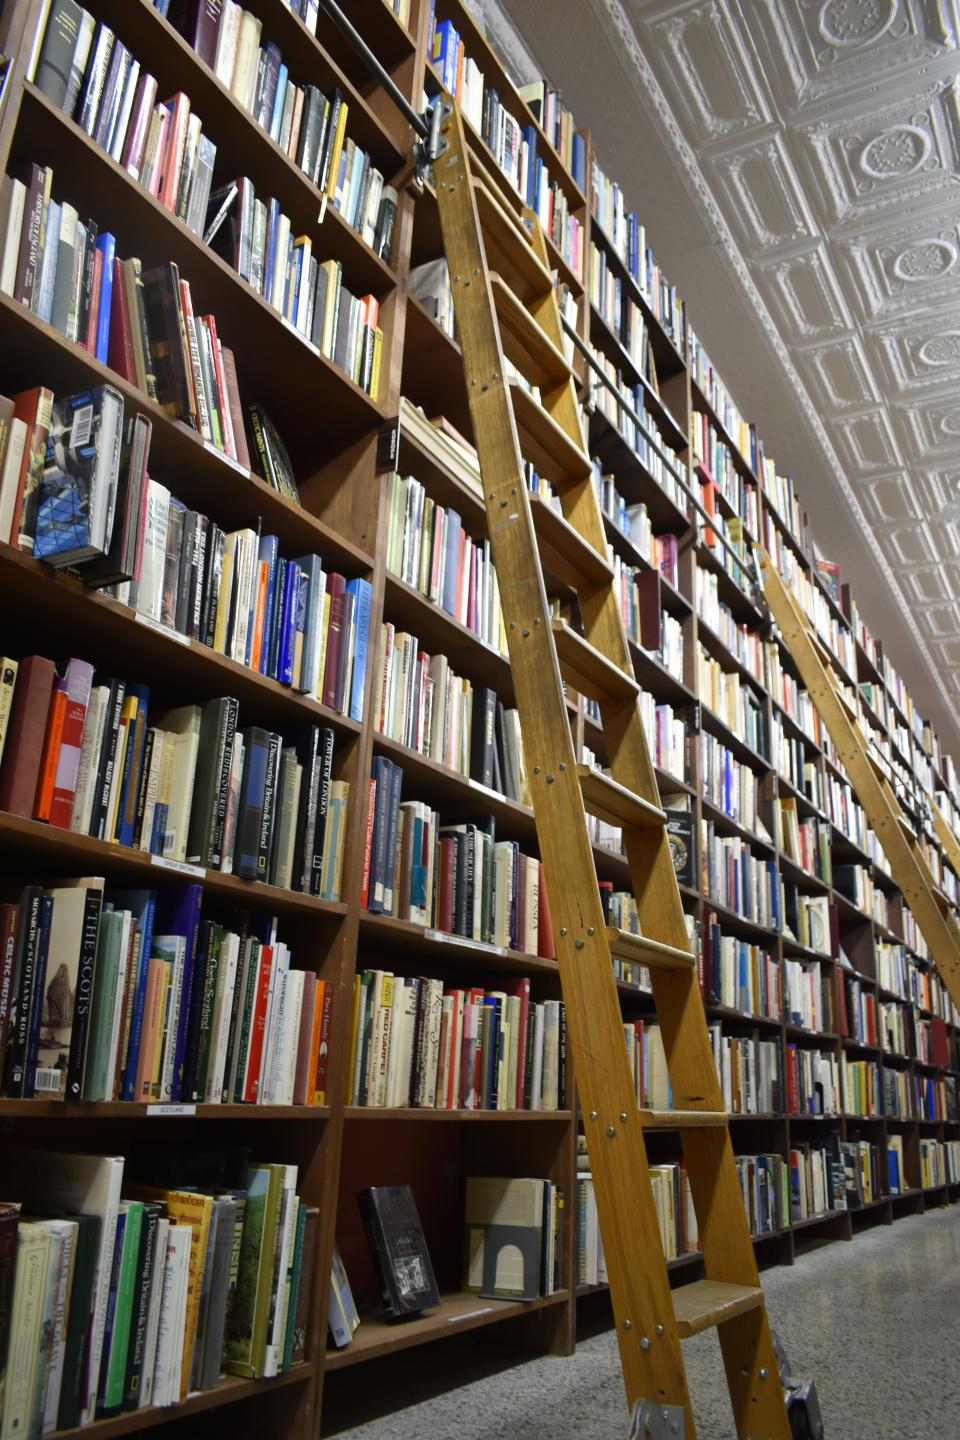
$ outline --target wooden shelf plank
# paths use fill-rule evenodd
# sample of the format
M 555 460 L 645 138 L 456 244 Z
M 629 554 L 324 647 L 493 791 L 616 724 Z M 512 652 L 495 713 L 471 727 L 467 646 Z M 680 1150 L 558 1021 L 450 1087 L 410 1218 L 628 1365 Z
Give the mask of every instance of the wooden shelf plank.
M 277 1122 L 286 1121 L 321 1123 L 330 1118 L 330 1106 L 232 1104 L 214 1104 L 182 1102 L 147 1103 L 111 1101 L 95 1102 L 77 1102 L 0 1098 L 0 1118 L 49 1119 L 70 1119 L 179 1120 L 186 1118 L 217 1121 L 239 1119 Z M 172 1114 L 179 1107 L 185 1113 L 178 1115 Z
M 567 1123 L 573 1119 L 573 1112 L 568 1110 L 484 1110 L 442 1109 L 401 1107 L 349 1106 L 344 1111 L 346 1120 L 385 1121 L 389 1122 L 498 1123 Z

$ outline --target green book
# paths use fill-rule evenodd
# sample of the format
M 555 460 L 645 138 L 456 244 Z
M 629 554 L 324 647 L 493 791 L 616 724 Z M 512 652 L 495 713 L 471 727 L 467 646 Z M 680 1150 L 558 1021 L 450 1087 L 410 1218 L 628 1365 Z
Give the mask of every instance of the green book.
M 253 1379 L 261 1373 L 265 1349 L 283 1179 L 285 1167 L 281 1165 L 253 1166 L 249 1173 L 236 1291 L 228 1320 L 224 1351 L 224 1367 L 227 1372 Z
M 124 1400 L 129 1339 L 135 1292 L 138 1278 L 138 1265 L 144 1205 L 142 1201 L 127 1201 L 122 1256 L 120 1264 L 108 1366 L 102 1406 L 108 1411 L 121 1406 Z
M 202 1101 L 205 1095 L 211 1049 L 212 1029 L 220 955 L 223 937 L 223 925 L 213 923 L 209 928 L 207 944 L 207 962 L 204 977 L 204 990 L 201 1004 L 200 1023 L 195 1072 L 192 1091 L 194 1101 Z
M 295 1328 L 295 1315 L 303 1258 L 304 1238 L 308 1206 L 301 1202 L 298 1206 L 293 1254 L 290 1271 L 289 1290 L 287 1298 L 287 1309 L 281 1370 L 286 1372 L 291 1367 Z
M 107 1075 L 116 999 L 117 982 L 121 958 L 120 949 L 124 923 L 122 911 L 104 910 L 101 915 L 94 972 L 90 1030 L 82 1091 L 83 1101 L 94 1101 L 112 1099 L 112 1078 Z

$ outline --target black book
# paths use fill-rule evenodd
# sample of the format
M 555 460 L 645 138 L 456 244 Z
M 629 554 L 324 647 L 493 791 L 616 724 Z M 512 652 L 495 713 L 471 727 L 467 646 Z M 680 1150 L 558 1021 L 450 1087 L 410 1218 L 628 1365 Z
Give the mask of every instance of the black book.
M 203 1329 L 198 1347 L 199 1362 L 196 1372 L 196 1384 L 202 1390 L 213 1388 L 220 1376 L 227 1308 L 231 1290 L 231 1266 L 238 1220 L 239 1204 L 234 1196 L 220 1196 L 215 1200 L 216 1226 L 212 1244 L 212 1260 Z
M 244 769 L 239 800 L 234 860 L 234 873 L 244 878 L 255 880 L 258 876 L 260 839 L 271 737 L 269 732 L 259 727 L 252 727 L 244 732 L 245 746 Z
M 35 85 L 59 108 L 63 109 L 70 85 L 73 61 L 84 10 L 75 0 L 55 0 L 50 10 L 34 78 Z
M 206 569 L 207 546 L 211 523 L 208 517 L 197 513 L 193 542 L 193 551 L 190 561 L 190 580 L 185 633 L 194 638 L 199 637 L 201 611 L 204 595 L 204 584 Z
M 486 686 L 477 686 L 474 691 L 473 699 L 470 762 L 470 777 L 489 788 L 494 787 L 495 743 L 495 725 L 497 709 L 497 698 L 493 690 Z
M 191 581 L 198 514 L 191 510 L 185 510 L 183 514 L 179 564 L 177 579 L 174 626 L 179 634 L 188 635 L 188 614 L 190 606 Z
M 216 615 L 222 575 L 223 558 L 225 543 L 225 532 L 211 521 L 207 541 L 202 600 L 197 638 L 205 645 L 212 646 L 215 637 Z
M 172 629 L 176 629 L 180 574 L 184 556 L 184 542 L 187 511 L 182 502 L 172 496 L 169 505 L 160 619 L 162 624 Z
M 213 857 L 213 841 L 220 795 L 225 751 L 229 749 L 231 756 L 239 703 L 232 697 L 224 696 L 211 699 L 203 706 L 197 755 L 196 777 L 188 831 L 186 855 L 188 863 L 218 867 L 220 862 Z
M 317 188 L 322 192 L 327 191 L 340 114 L 344 101 L 338 87 L 329 103 L 325 134 L 319 158 L 318 170 L 314 178 Z
M 148 1315 L 152 1290 L 155 1284 L 162 1284 L 165 1257 L 157 1256 L 157 1241 L 159 1222 L 164 1212 L 164 1205 L 154 1202 L 144 1202 L 128 1346 L 124 1401 L 121 1408 L 127 1411 L 137 1410 L 139 1404 L 146 1345 Z
M 309 894 L 311 887 L 317 808 L 321 770 L 320 733 L 319 727 L 311 725 L 302 732 L 296 742 L 297 758 L 302 767 L 302 776 L 296 828 L 292 889 Z
M 358 1202 L 379 1283 L 386 1316 L 393 1319 L 439 1305 L 439 1296 L 433 1269 L 413 1195 L 409 1186 L 369 1187 L 358 1194 Z
M 297 152 L 297 163 L 313 183 L 316 183 L 321 155 L 325 146 L 331 107 L 325 96 L 315 86 L 307 85 L 304 99 L 302 120 Z
M 78 339 L 81 344 L 85 341 L 88 333 L 90 312 L 93 296 L 94 269 L 98 231 L 98 225 L 89 218 L 85 223 L 87 232 L 79 310 Z
M 73 1272 L 68 1311 L 65 1316 L 64 1357 L 57 1420 L 57 1430 L 76 1428 L 80 1423 L 86 1367 L 88 1334 L 92 1316 L 92 1297 L 100 1249 L 101 1220 L 97 1215 L 76 1214 L 68 1217 L 78 1222 L 73 1262 Z
M 141 767 L 134 826 L 133 847 L 137 849 L 144 848 L 142 844 L 143 819 L 145 814 L 151 763 L 156 737 L 154 729 L 150 727 L 145 732 L 143 759 Z
M 380 258 L 389 261 L 391 255 L 397 208 L 397 193 L 391 186 L 385 186 L 381 195 L 373 249 Z
M 212 192 L 208 202 L 203 243 L 208 245 L 235 270 L 240 271 L 241 229 L 239 184 L 236 180 Z
M 220 868 L 223 861 L 223 836 L 234 750 L 236 739 L 236 726 L 239 708 L 238 702 L 232 699 L 227 713 L 220 754 L 220 769 L 210 841 L 208 867 Z
M 4 1093 L 11 1098 L 23 1098 L 25 1091 L 26 1067 L 33 993 L 41 938 L 41 914 L 44 895 L 42 887 L 32 885 L 23 891 L 20 901 L 21 914 L 17 956 L 6 1042 L 4 1078 Z
M 166 262 L 143 273 L 143 292 L 147 329 L 159 404 L 172 416 L 195 424 L 191 383 L 184 352 L 179 269 L 173 262 Z
M 214 921 L 202 920 L 198 933 L 195 965 L 191 984 L 185 1046 L 184 1050 L 182 1095 L 188 1099 L 197 1100 L 203 1097 L 196 1094 L 197 1067 L 200 1044 L 200 1034 L 205 1008 L 213 943 L 211 938 L 217 928 Z
M 264 799 L 259 838 L 258 869 L 258 878 L 262 881 L 266 881 L 270 872 L 270 863 L 275 834 L 275 819 L 277 811 L 279 771 L 282 748 L 282 739 L 277 733 L 270 733 L 264 792 Z
M 78 1100 L 81 1096 L 91 1013 L 91 1001 L 103 895 L 99 886 L 87 886 L 79 954 L 73 1018 L 65 1080 L 65 1098 Z
M 139 544 L 141 515 L 146 502 L 148 457 L 153 423 L 145 416 L 138 414 L 126 420 L 112 525 L 107 537 L 109 547 L 106 553 L 83 563 L 81 574 L 86 585 L 101 587 L 133 580 Z
M 321 886 L 321 878 L 324 850 L 326 819 L 328 811 L 334 746 L 334 732 L 329 728 L 325 728 L 320 732 L 319 751 L 318 786 L 310 881 L 310 894 L 319 895 Z
M 692 888 L 696 887 L 696 852 L 694 842 L 694 819 L 691 811 L 670 809 L 665 811 L 667 818 L 667 834 L 672 859 L 678 883 Z

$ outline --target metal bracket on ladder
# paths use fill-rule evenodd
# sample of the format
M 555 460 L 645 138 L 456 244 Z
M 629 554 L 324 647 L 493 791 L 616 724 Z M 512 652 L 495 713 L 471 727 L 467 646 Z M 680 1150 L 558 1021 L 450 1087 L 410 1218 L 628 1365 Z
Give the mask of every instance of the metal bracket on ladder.
M 636 1403 L 633 1411 L 628 1440 L 685 1440 L 686 1431 L 683 1407 L 659 1404 L 646 1400 L 641 1400 Z

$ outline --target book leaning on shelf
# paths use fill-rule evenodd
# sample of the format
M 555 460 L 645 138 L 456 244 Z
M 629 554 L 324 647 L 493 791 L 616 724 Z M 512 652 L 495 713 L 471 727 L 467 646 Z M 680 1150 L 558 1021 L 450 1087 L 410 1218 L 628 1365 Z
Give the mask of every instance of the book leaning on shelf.
M 7 1377 L 1 1399 L 3 1435 L 45 1434 L 114 1416 L 178 1404 L 191 1392 L 212 1389 L 225 1371 L 256 1378 L 278 1374 L 302 1362 L 319 1215 L 296 1195 L 297 1166 L 276 1163 L 229 1166 L 221 1159 L 219 1184 L 179 1187 L 129 1177 L 125 1158 L 18 1150 L 7 1157 L 6 1192 L 15 1203 L 0 1205 L 0 1264 L 12 1321 L 0 1360 Z
M 325 1104 L 326 1073 L 333 990 L 312 973 L 292 968 L 289 948 L 278 936 L 276 919 L 266 916 L 234 926 L 202 916 L 203 889 L 199 884 L 167 890 L 114 888 L 99 877 L 25 886 L 14 900 L 0 905 L 0 950 L 3 1004 L 0 1013 L 0 1076 L 4 1095 L 14 1098 L 176 1103 Z
M 307 725 L 291 740 L 258 726 L 238 729 L 239 703 L 230 696 L 165 710 L 161 717 L 151 710 L 148 685 L 99 675 L 91 664 L 74 657 L 60 673 L 52 660 L 36 655 L 20 660 L 0 766 L 0 810 L 148 853 L 154 857 L 275 884 L 331 900 L 339 898 L 349 783 L 332 778 L 334 739 L 332 730 Z
M 541 862 L 522 854 L 516 841 L 497 841 L 493 816 L 444 826 L 437 811 L 418 801 L 401 802 L 403 769 L 384 757 L 375 756 L 369 787 L 361 907 L 376 913 L 407 920 L 480 943 L 553 958 L 555 950 Z
M 469 1176 L 466 1182 L 464 1252 L 464 1289 L 487 1298 L 530 1300 L 555 1293 L 562 1285 L 563 1263 L 563 1220 L 564 1198 L 561 1188 L 548 1179 Z
M 392 1108 L 556 1111 L 565 1101 L 565 1018 L 562 1001 L 531 1002 L 529 978 L 512 979 L 497 990 L 445 988 L 441 981 L 370 970 L 355 977 L 348 1104 Z

